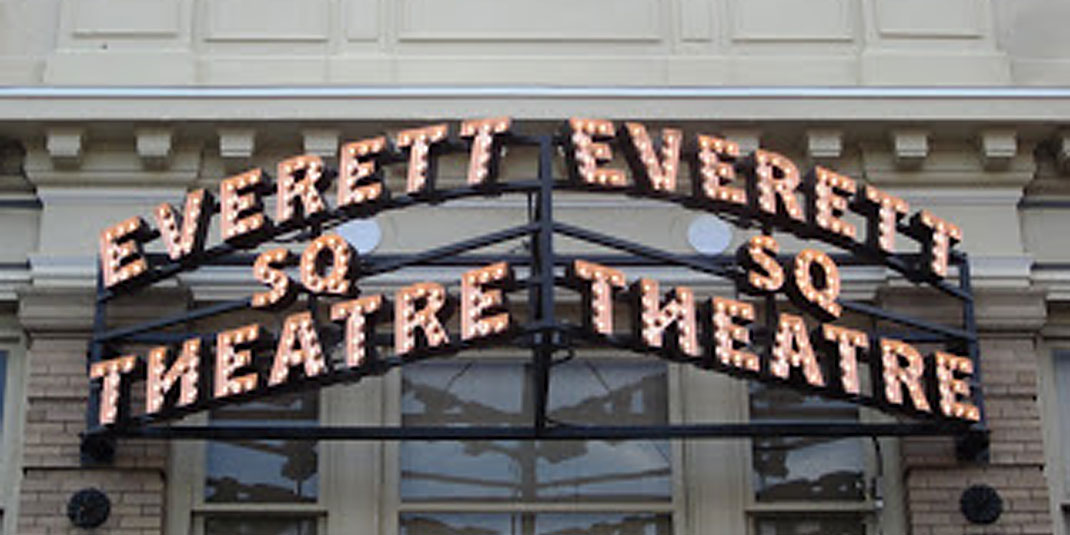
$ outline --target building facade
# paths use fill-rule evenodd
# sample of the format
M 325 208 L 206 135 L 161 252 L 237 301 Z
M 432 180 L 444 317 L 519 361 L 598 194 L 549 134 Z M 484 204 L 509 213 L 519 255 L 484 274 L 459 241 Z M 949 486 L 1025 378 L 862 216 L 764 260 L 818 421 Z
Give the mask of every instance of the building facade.
M 1066 534 L 1070 531 L 1070 97 L 1070 6 L 1056 0 L 663 0 L 500 2 L 332 0 L 3 0 L 0 8 L 0 204 L 0 366 L 3 404 L 0 501 L 4 534 L 550 534 L 555 533 L 821 535 Z M 665 126 L 732 139 L 745 154 L 761 147 L 784 154 L 804 169 L 820 164 L 939 214 L 961 226 L 970 260 L 989 444 L 987 459 L 962 459 L 951 436 L 551 442 L 507 441 L 120 440 L 110 462 L 92 462 L 81 449 L 89 402 L 87 355 L 95 314 L 98 232 L 135 214 L 152 221 L 154 208 L 200 187 L 217 193 L 224 178 L 301 154 L 317 155 L 334 168 L 341 144 L 427 125 L 509 116 L 517 132 L 552 135 L 570 116 L 644 122 L 653 132 Z M 190 415 L 182 422 L 199 425 L 508 425 L 530 419 L 528 353 L 497 347 L 421 363 L 374 378 Z M 897 416 L 622 351 L 578 346 L 551 379 L 550 418 L 610 424 L 813 421 L 895 423 Z M 554 202 L 558 219 L 679 254 L 733 251 L 752 234 L 713 222 L 703 213 L 649 199 L 561 192 Z M 529 203 L 522 195 L 469 198 L 378 215 L 346 237 L 374 256 L 420 252 L 528 218 Z M 258 286 L 246 267 L 205 266 L 108 305 L 107 326 L 116 327 L 246 297 Z M 946 301 L 883 268 L 844 269 L 844 297 L 916 317 L 956 323 Z M 77 528 L 68 515 L 73 495 L 96 488 L 110 500 L 110 515 L 97 529 Z M 973 524 L 960 509 L 964 490 L 981 484 L 997 491 L 1002 510 L 993 524 Z M 726 291 L 724 282 L 665 265 L 635 271 L 707 296 Z M 254 311 L 185 322 L 184 331 L 210 333 L 255 320 L 277 328 L 280 318 Z M 387 292 L 422 279 L 453 281 L 460 270 L 420 268 L 373 280 L 367 289 Z M 536 175 L 537 155 L 517 148 L 500 170 L 503 181 Z M 444 157 L 438 171 L 442 185 L 464 182 L 464 160 Z M 563 239 L 561 252 L 601 254 L 604 250 Z M 387 186 L 403 189 L 405 164 L 387 171 Z M 512 255 L 531 245 L 520 241 L 485 254 Z M 583 306 L 563 293 L 563 315 Z M 872 318 L 851 318 L 861 329 L 877 328 Z M 553 172 L 566 177 L 562 158 Z

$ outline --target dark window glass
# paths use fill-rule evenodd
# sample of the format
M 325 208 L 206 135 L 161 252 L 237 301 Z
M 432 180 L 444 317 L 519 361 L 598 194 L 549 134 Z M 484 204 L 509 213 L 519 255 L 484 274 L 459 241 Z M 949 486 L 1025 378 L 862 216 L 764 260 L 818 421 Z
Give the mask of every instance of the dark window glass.
M 400 516 L 401 535 L 671 535 L 671 517 L 666 514 L 643 513 L 581 514 L 517 513 L 511 514 L 407 513 Z
M 401 442 L 401 496 L 407 500 L 557 500 L 581 498 L 597 500 L 668 499 L 671 493 L 670 450 L 667 440 L 641 441 L 477 441 Z M 428 362 L 404 368 L 402 412 L 404 425 L 532 425 L 531 368 L 522 362 L 449 360 Z M 647 425 L 667 423 L 667 381 L 663 362 L 578 359 L 554 368 L 551 378 L 549 417 L 556 422 L 580 424 Z
M 864 443 L 858 438 L 841 439 L 820 437 L 763 437 L 752 440 L 754 484 L 757 501 L 804 500 L 864 500 Z M 761 422 L 838 421 L 845 422 L 857 421 L 857 408 L 846 402 L 832 401 L 788 389 L 756 385 L 751 391 L 750 408 L 752 421 Z
M 830 515 L 781 515 L 756 518 L 756 535 L 865 535 L 865 524 L 860 514 L 842 514 Z
M 315 441 L 272 440 L 215 441 L 207 443 L 206 464 L 205 501 L 210 502 L 314 502 L 318 495 L 318 453 Z M 308 392 L 295 395 L 274 396 L 261 400 L 230 406 L 213 411 L 211 417 L 212 424 L 239 425 L 309 425 L 318 422 L 318 392 Z
M 6 378 L 8 355 L 6 351 L 0 351 L 0 431 L 2 431 L 4 422 L 4 402 L 6 399 Z
M 246 516 L 233 518 L 221 517 L 210 517 L 205 519 L 205 535 L 317 535 L 316 519 L 308 518 L 276 517 L 268 517 L 253 519 Z

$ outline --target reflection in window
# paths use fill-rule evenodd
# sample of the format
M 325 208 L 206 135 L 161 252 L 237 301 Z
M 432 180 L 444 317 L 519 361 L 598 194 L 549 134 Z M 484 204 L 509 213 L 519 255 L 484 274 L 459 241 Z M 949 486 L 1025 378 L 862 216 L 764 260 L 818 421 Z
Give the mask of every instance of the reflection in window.
M 671 520 L 669 515 L 645 513 L 593 514 L 547 514 L 523 513 L 505 514 L 410 513 L 400 515 L 401 535 L 643 535 L 671 535 Z
M 270 517 L 254 519 L 246 517 L 233 518 L 219 517 L 205 519 L 205 535 L 316 535 L 316 519 L 306 518 Z
M 405 442 L 401 443 L 402 498 L 409 500 L 449 499 L 454 500 L 550 500 L 579 498 L 612 500 L 669 499 L 671 488 L 668 440 L 642 441 L 473 441 Z M 402 411 L 404 425 L 532 425 L 531 370 L 524 362 L 450 361 L 412 365 L 404 369 Z M 667 423 L 667 386 L 665 366 L 658 362 L 631 362 L 578 359 L 554 368 L 551 378 L 549 416 L 553 421 L 577 424 L 651 425 Z
M 794 437 L 765 437 L 753 439 L 754 487 L 758 501 L 802 500 L 864 500 L 864 443 L 858 438 Z M 828 400 L 784 388 L 777 388 L 756 384 L 752 389 L 750 401 L 751 420 L 758 422 L 838 421 L 843 422 L 857 421 L 857 409 L 850 403 Z
M 318 495 L 318 462 L 317 447 L 315 441 L 271 440 L 250 440 L 208 442 L 206 451 L 205 501 L 214 503 L 231 502 L 262 503 L 267 502 L 314 502 Z M 295 395 L 273 396 L 265 399 L 217 409 L 211 413 L 212 424 L 239 425 L 313 425 L 318 419 L 318 396 L 314 391 Z M 280 531 L 281 535 L 291 531 Z
M 830 515 L 788 515 L 761 517 L 756 518 L 756 535 L 865 535 L 865 525 L 861 516 L 856 514 Z

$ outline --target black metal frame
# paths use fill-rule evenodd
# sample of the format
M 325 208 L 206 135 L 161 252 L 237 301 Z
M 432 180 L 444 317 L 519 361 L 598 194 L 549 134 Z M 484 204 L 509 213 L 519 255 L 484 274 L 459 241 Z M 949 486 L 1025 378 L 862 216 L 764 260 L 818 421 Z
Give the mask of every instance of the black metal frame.
M 616 266 L 673 265 L 732 280 L 738 275 L 734 257 L 674 254 L 553 220 L 553 191 L 589 189 L 553 176 L 553 155 L 563 140 L 549 135 L 509 137 L 508 144 L 535 145 L 539 150 L 537 180 L 512 181 L 475 188 L 435 189 L 433 179 L 428 194 L 395 196 L 378 207 L 377 212 L 424 203 L 438 203 L 458 198 L 509 193 L 528 194 L 529 223 L 411 255 L 373 255 L 359 259 L 362 278 L 413 266 L 478 266 L 504 259 L 530 268 L 528 277 L 518 282 L 528 290 L 529 323 L 516 331 L 510 342 L 532 350 L 535 412 L 531 427 L 411 427 L 365 426 L 351 427 L 211 426 L 159 425 L 184 414 L 274 393 L 309 389 L 383 373 L 419 358 L 373 358 L 367 366 L 263 389 L 225 401 L 205 400 L 185 409 L 169 409 L 152 418 L 127 418 L 112 426 L 96 425 L 100 385 L 92 382 L 83 447 L 93 457 L 116 437 L 192 439 L 280 438 L 330 440 L 421 440 L 512 439 L 565 440 L 665 438 L 715 438 L 777 436 L 869 436 L 956 435 L 964 458 L 985 458 L 988 447 L 985 420 L 971 425 L 956 421 L 930 419 L 899 423 L 732 423 L 643 426 L 590 426 L 551 422 L 546 415 L 549 382 L 555 354 L 580 341 L 637 350 L 630 340 L 595 336 L 554 316 L 554 292 L 566 283 L 556 273 L 576 257 L 554 253 L 554 237 L 557 233 L 624 253 L 583 255 L 583 259 Z M 919 255 L 880 255 L 860 244 L 839 244 L 847 253 L 833 256 L 840 265 L 884 265 L 916 283 L 927 283 L 962 304 L 962 328 L 926 321 L 853 301 L 841 300 L 843 308 L 905 327 L 894 335 L 906 341 L 938 343 L 967 353 L 976 366 L 972 384 L 983 415 L 979 354 L 968 258 L 963 253 L 953 252 L 950 263 L 957 268 L 958 285 L 935 279 L 916 267 Z M 104 288 L 98 273 L 93 337 L 89 345 L 88 362 L 98 362 L 124 342 L 174 344 L 190 337 L 213 335 L 164 331 L 168 327 L 248 307 L 249 299 L 228 301 L 123 328 L 107 329 L 107 305 L 117 294 Z M 781 229 L 806 237 L 817 237 L 774 221 L 756 221 L 745 215 L 702 204 L 688 195 L 657 195 L 666 202 L 717 213 L 742 228 Z M 339 211 L 304 229 L 277 229 L 272 237 L 289 241 L 311 238 L 353 216 Z M 224 243 L 206 250 L 199 263 L 221 265 L 251 265 L 255 257 Z M 529 241 L 529 254 L 500 256 L 469 253 L 482 247 L 526 237 Z M 167 263 L 166 257 L 155 257 L 162 264 L 150 275 L 147 285 L 197 267 L 191 264 Z M 776 297 L 767 298 L 768 317 L 775 316 Z M 455 341 L 448 350 L 458 351 L 473 345 Z M 636 189 L 620 189 L 621 194 L 651 196 Z M 464 145 L 451 141 L 446 150 L 464 150 Z M 308 296 L 309 308 L 315 312 L 316 296 Z M 389 337 L 377 336 L 377 343 L 389 343 Z

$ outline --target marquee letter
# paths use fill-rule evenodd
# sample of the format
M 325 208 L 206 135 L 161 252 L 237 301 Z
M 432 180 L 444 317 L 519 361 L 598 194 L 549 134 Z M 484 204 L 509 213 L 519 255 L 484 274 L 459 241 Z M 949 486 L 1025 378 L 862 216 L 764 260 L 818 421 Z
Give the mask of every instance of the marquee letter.
M 823 320 L 831 320 L 839 317 L 842 312 L 841 306 L 836 302 L 841 290 L 841 281 L 838 268 L 833 260 L 826 253 L 813 249 L 803 249 L 795 258 L 790 295 L 799 307 L 806 309 Z M 816 279 L 813 275 L 815 265 L 820 268 L 820 273 Z
M 287 316 L 279 340 L 269 379 L 269 386 L 281 384 L 288 379 L 290 368 L 299 365 L 303 365 L 306 378 L 318 376 L 326 370 L 326 362 L 318 336 L 313 324 L 311 313 L 307 311 Z
M 469 163 L 467 173 L 467 185 L 476 186 L 491 182 L 496 178 L 501 151 L 497 144 L 496 140 L 508 132 L 511 126 L 511 119 L 507 117 L 463 121 L 460 128 L 460 137 L 464 139 L 472 139 Z
M 165 398 L 176 382 L 181 381 L 179 397 L 176 406 L 181 407 L 194 403 L 199 393 L 199 370 L 202 345 L 200 338 L 192 338 L 185 341 L 179 355 L 168 368 L 166 363 L 171 350 L 165 346 L 157 347 L 149 351 L 149 360 L 146 375 L 146 414 L 154 414 L 163 409 Z
M 974 368 L 972 360 L 966 357 L 959 356 L 944 352 L 936 352 L 934 356 L 940 401 L 941 412 L 948 417 L 963 418 L 977 422 L 980 418 L 980 411 L 970 400 L 971 392 L 969 377 L 973 374 Z
M 381 294 L 357 299 L 334 304 L 331 309 L 331 321 L 345 321 L 345 350 L 346 366 L 350 368 L 359 367 L 367 360 L 367 339 L 374 331 L 373 320 L 382 307 L 383 299 Z
M 735 164 L 740 155 L 740 149 L 737 143 L 717 137 L 704 135 L 698 135 L 698 142 L 697 165 L 692 165 L 694 192 L 695 197 L 733 205 L 745 205 L 747 201 L 746 189 L 730 185 L 737 180 Z
M 713 315 L 712 320 L 714 332 L 714 352 L 722 365 L 758 372 L 760 367 L 759 357 L 754 353 L 746 349 L 750 344 L 750 334 L 745 325 L 753 322 L 756 316 L 753 305 L 743 302 L 714 296 L 712 300 Z
M 413 194 L 423 192 L 427 187 L 430 166 L 429 157 L 432 147 L 445 139 L 447 135 L 447 125 L 440 124 L 398 132 L 396 139 L 396 145 L 400 148 L 410 147 L 407 174 L 407 184 L 406 193 Z
M 791 368 L 801 367 L 807 383 L 813 386 L 825 386 L 825 381 L 820 366 L 810 343 L 803 318 L 792 314 L 782 313 L 779 317 L 778 326 L 770 364 L 770 370 L 774 376 L 787 380 L 791 374 Z
M 779 252 L 779 246 L 776 240 L 771 236 L 759 235 L 751 238 L 746 245 L 740 247 L 737 252 L 738 262 L 747 270 L 746 278 L 741 285 L 743 290 L 751 294 L 772 293 L 778 290 L 785 284 L 785 272 L 774 256 Z
M 825 342 L 835 346 L 839 359 L 838 363 L 842 388 L 846 393 L 856 395 L 860 393 L 860 382 L 858 372 L 858 351 L 868 348 L 868 336 L 864 332 L 825 323 L 822 327 L 822 336 Z
M 856 191 L 856 184 L 854 180 L 846 176 L 829 170 L 820 166 L 816 166 L 810 176 L 811 187 L 810 206 L 810 223 L 821 229 L 848 241 L 853 241 L 857 235 L 856 227 L 851 223 L 842 219 L 849 207 L 849 197 L 854 195 Z
M 896 405 L 903 405 L 902 386 L 908 389 L 915 409 L 924 412 L 932 412 L 922 384 L 924 372 L 924 360 L 917 350 L 911 345 L 895 339 L 880 339 L 882 369 L 884 384 L 884 397 L 887 402 Z M 906 367 L 902 365 L 902 360 L 906 360 Z
M 148 274 L 148 263 L 142 252 L 141 243 L 149 239 L 152 234 L 145 221 L 139 217 L 132 217 L 117 224 L 107 228 L 100 234 L 99 242 L 101 270 L 105 287 L 110 288 L 139 279 Z
M 305 219 L 311 219 L 324 214 L 328 209 L 319 191 L 326 186 L 326 176 L 322 159 L 314 155 L 304 155 L 292 157 L 281 161 L 277 164 L 276 224 L 280 224 L 295 223 Z
M 267 184 L 261 169 L 254 169 L 221 181 L 221 217 L 220 226 L 223 240 L 228 243 L 239 244 L 245 241 L 255 241 L 260 234 L 268 230 L 270 222 L 266 218 L 263 211 L 262 195 L 267 193 Z
M 891 254 L 895 252 L 895 239 L 898 222 L 902 216 L 908 213 L 910 209 L 907 201 L 882 191 L 870 185 L 865 185 L 863 195 L 857 197 L 852 205 L 855 210 L 867 218 L 867 242 L 870 247 L 880 252 Z
M 469 271 L 462 275 L 461 318 L 462 339 L 470 340 L 504 332 L 509 327 L 510 317 L 507 310 L 489 317 L 484 317 L 485 313 L 491 309 L 504 309 L 506 303 L 501 289 L 486 289 L 485 287 L 492 284 L 502 285 L 511 282 L 513 275 L 512 268 L 503 261 L 485 267 Z
M 214 390 L 214 397 L 218 399 L 251 391 L 257 387 L 258 378 L 255 372 L 236 377 L 233 374 L 240 369 L 251 365 L 253 357 L 251 347 L 257 344 L 262 338 L 263 330 L 259 324 L 251 324 L 235 329 L 221 332 L 217 335 Z
M 375 137 L 345 144 L 339 150 L 339 175 L 337 190 L 337 207 L 341 209 L 354 210 L 366 204 L 370 204 L 383 197 L 383 186 L 377 158 L 386 146 L 386 137 Z
M 660 156 L 655 153 L 654 146 L 645 126 L 639 123 L 627 122 L 618 134 L 622 139 L 623 150 L 638 184 L 652 191 L 675 192 L 676 188 L 683 133 L 678 129 L 662 128 Z
M 178 261 L 197 253 L 203 251 L 209 225 L 209 219 L 214 209 L 214 201 L 212 195 L 204 189 L 198 189 L 187 194 L 182 219 L 180 232 L 174 208 L 170 203 L 162 203 L 155 209 L 155 219 L 159 228 L 169 256 L 173 260 Z
M 99 426 L 115 423 L 119 410 L 120 387 L 124 376 L 129 373 L 136 367 L 137 357 L 132 355 L 128 355 L 94 363 L 90 367 L 89 375 L 91 379 L 102 379 L 102 389 L 100 395 L 100 405 L 98 417 Z
M 925 259 L 925 268 L 933 275 L 943 278 L 947 276 L 948 270 L 949 251 L 950 247 L 962 240 L 963 234 L 959 227 L 945 220 L 934 215 L 927 210 L 922 210 L 911 218 L 911 232 L 923 245 L 923 255 Z
M 308 245 L 301 257 L 300 268 L 302 284 L 312 293 L 325 293 L 337 295 L 350 295 L 352 287 L 350 280 L 350 268 L 355 263 L 353 249 L 342 237 L 332 234 L 327 234 L 318 237 Z M 330 255 L 330 263 L 324 260 L 323 255 L 327 251 Z M 328 270 L 326 274 L 321 275 L 324 269 Z
M 294 257 L 286 248 L 278 248 L 261 253 L 255 261 L 253 270 L 254 276 L 258 281 L 268 286 L 270 291 L 253 293 L 251 303 L 254 308 L 281 308 L 290 305 L 296 297 L 297 293 L 292 280 L 281 268 L 291 263 Z
M 679 350 L 690 356 L 701 356 L 701 351 L 698 344 L 695 305 L 692 289 L 681 286 L 675 287 L 669 294 L 669 301 L 664 307 L 660 307 L 660 295 L 659 286 L 656 281 L 643 278 L 636 283 L 640 308 L 639 320 L 641 340 L 649 347 L 658 348 L 663 347 L 663 339 L 665 331 L 670 325 L 675 324 L 678 335 L 677 345 Z
M 626 280 L 624 274 L 618 270 L 597 264 L 577 259 L 573 264 L 569 277 L 579 284 L 585 301 L 584 308 L 589 311 L 585 318 L 585 324 L 595 332 L 604 335 L 612 335 L 614 330 L 614 318 L 612 293 L 614 288 L 626 288 Z M 582 280 L 591 282 L 588 286 L 578 281 Z
M 572 180 L 583 184 L 607 187 L 623 187 L 627 185 L 623 170 L 603 168 L 599 166 L 613 159 L 610 144 L 603 142 L 614 138 L 614 127 L 612 121 L 597 119 L 588 119 L 572 117 L 568 123 L 569 128 L 566 133 L 569 140 L 566 147 L 566 158 Z
M 446 291 L 441 284 L 427 282 L 410 285 L 397 290 L 395 300 L 395 354 L 401 357 L 417 349 L 416 329 L 420 329 L 424 334 L 427 349 L 442 346 L 449 343 L 449 336 L 438 316 L 444 309 L 446 302 Z M 416 308 L 422 300 L 423 308 Z
M 799 204 L 796 193 L 801 181 L 798 169 L 791 160 L 777 153 L 759 149 L 754 152 L 753 159 L 753 194 L 758 210 L 773 216 L 781 212 L 785 213 L 789 218 L 799 221 L 804 221 L 804 214 Z

